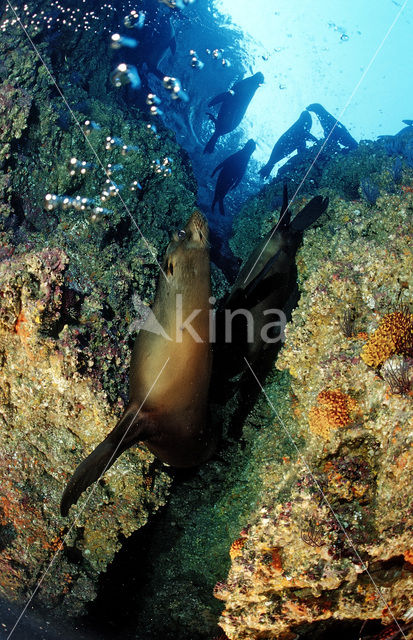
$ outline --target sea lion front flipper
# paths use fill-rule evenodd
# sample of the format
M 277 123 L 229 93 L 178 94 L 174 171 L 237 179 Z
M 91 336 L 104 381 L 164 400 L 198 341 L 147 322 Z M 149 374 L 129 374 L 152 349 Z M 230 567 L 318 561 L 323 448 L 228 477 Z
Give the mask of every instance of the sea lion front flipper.
M 70 507 L 75 504 L 82 493 L 108 470 L 119 456 L 127 449 L 139 441 L 147 439 L 153 428 L 153 423 L 144 412 L 139 412 L 135 404 L 130 404 L 113 430 L 92 452 L 87 458 L 80 463 L 71 477 L 64 491 L 61 501 L 60 510 L 63 517 L 67 516 Z
M 226 91 L 216 96 L 208 102 L 208 107 L 209 107 L 213 106 L 222 102 L 228 97 L 232 95 L 230 91 Z

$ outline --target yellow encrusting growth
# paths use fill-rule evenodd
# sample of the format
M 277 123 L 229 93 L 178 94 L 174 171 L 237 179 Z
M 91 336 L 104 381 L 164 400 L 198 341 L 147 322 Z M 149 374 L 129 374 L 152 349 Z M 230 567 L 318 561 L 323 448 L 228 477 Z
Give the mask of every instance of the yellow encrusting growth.
M 229 554 L 232 560 L 237 557 L 241 555 L 242 551 L 242 549 L 246 541 L 246 538 L 241 537 L 241 538 L 236 539 L 231 545 L 229 552 Z
M 352 419 L 350 414 L 357 408 L 357 404 L 355 400 L 337 388 L 333 390 L 325 390 L 318 394 L 317 401 L 317 405 L 312 408 L 309 413 L 309 420 L 310 430 L 314 433 L 321 436 L 329 441 L 331 430 L 346 426 L 351 423 Z
M 413 353 L 413 314 L 406 311 L 397 311 L 383 316 L 378 328 L 370 337 L 367 343 L 361 350 L 361 357 L 366 364 L 373 367 L 377 367 L 384 363 L 388 358 L 396 354 L 409 356 Z

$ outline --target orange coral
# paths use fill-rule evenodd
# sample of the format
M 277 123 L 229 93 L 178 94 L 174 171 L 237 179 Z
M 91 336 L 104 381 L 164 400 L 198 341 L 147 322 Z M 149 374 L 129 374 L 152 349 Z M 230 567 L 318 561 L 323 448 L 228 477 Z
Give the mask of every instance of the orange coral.
M 310 430 L 314 433 L 323 437 L 328 440 L 330 439 L 330 430 L 348 425 L 351 421 L 350 413 L 358 407 L 356 401 L 339 389 L 333 390 L 325 390 L 318 394 L 317 401 L 317 405 L 310 410 L 309 415 L 309 420 Z
M 385 315 L 382 319 L 378 328 L 370 337 L 366 345 L 364 345 L 361 351 L 361 357 L 366 364 L 370 366 L 377 367 L 382 364 L 390 357 L 395 354 L 404 355 L 411 355 L 413 352 L 413 314 L 403 310 Z

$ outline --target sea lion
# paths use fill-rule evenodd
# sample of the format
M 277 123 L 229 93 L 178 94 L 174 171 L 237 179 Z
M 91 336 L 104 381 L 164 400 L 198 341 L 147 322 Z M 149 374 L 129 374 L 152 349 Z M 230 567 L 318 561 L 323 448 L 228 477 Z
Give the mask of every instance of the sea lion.
M 223 202 L 224 198 L 229 191 L 236 188 L 239 184 L 245 173 L 250 158 L 256 147 L 256 142 L 250 138 L 243 148 L 239 151 L 229 156 L 215 168 L 211 175 L 212 178 L 216 172 L 220 170 L 216 185 L 213 201 L 211 207 L 213 212 L 217 201 L 221 215 L 225 215 Z
M 214 370 L 225 371 L 225 377 L 232 377 L 245 369 L 245 357 L 251 365 L 262 364 L 267 353 L 273 354 L 279 339 L 276 327 L 267 331 L 272 322 L 278 322 L 269 312 L 273 310 L 290 311 L 287 307 L 296 294 L 296 284 L 297 278 L 295 257 L 303 237 L 303 232 L 315 222 L 325 211 L 328 205 L 328 198 L 316 196 L 291 220 L 291 213 L 288 208 L 288 197 L 286 185 L 284 185 L 283 203 L 278 223 L 270 230 L 245 262 L 227 298 L 220 306 L 217 316 L 217 343 L 214 366 Z M 246 310 L 250 315 L 249 321 L 243 314 L 235 315 L 232 321 L 232 340 L 230 345 L 226 344 L 227 338 L 223 333 L 228 331 L 228 321 L 224 315 L 239 310 Z M 253 328 L 252 341 L 247 332 Z
M 213 454 L 216 438 L 206 420 L 206 413 L 212 358 L 209 336 L 210 292 L 210 270 L 207 223 L 199 212 L 194 212 L 183 231 L 174 234 L 166 251 L 163 268 L 166 276 L 160 275 L 152 312 L 136 339 L 131 360 L 129 380 L 129 401 L 124 413 L 115 427 L 103 441 L 77 468 L 68 483 L 61 500 L 61 514 L 65 516 L 84 490 L 100 477 L 126 449 L 141 441 L 162 461 L 174 467 L 191 467 L 199 465 Z
M 313 103 L 305 108 L 309 111 L 314 112 L 317 116 L 323 129 L 324 134 L 331 144 L 338 144 L 350 150 L 358 147 L 358 143 L 350 134 L 344 125 L 335 118 L 319 103 Z
M 215 123 L 215 129 L 214 133 L 204 148 L 204 153 L 212 153 L 219 137 L 234 130 L 240 123 L 257 89 L 264 81 L 263 73 L 259 72 L 242 80 L 233 85 L 232 89 L 218 95 L 209 102 L 207 106 L 212 106 L 222 103 L 217 117 L 208 114 L 209 118 Z
M 263 178 L 267 178 L 270 174 L 275 164 L 296 150 L 298 154 L 304 152 L 306 148 L 306 141 L 318 141 L 310 132 L 312 121 L 309 111 L 303 111 L 297 121 L 279 138 L 275 144 L 269 159 L 265 166 L 260 169 L 260 174 Z
M 392 155 L 401 154 L 407 161 L 409 166 L 413 166 L 413 120 L 403 120 L 402 122 L 407 125 L 394 135 L 381 135 L 377 137 L 384 141 L 387 151 Z

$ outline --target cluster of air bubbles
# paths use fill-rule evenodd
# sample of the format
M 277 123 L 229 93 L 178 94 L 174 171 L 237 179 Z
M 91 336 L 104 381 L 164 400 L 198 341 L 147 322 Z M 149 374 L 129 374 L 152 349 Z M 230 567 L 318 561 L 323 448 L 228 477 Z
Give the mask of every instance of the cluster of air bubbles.
M 163 85 L 166 90 L 169 91 L 173 100 L 180 99 L 184 101 L 184 102 L 188 102 L 189 100 L 188 96 L 182 88 L 179 80 L 176 78 L 168 76 L 163 77 Z
M 174 161 L 169 157 L 165 157 L 162 161 L 158 158 L 152 161 L 152 166 L 155 173 L 164 177 L 170 176 L 172 173 L 171 165 Z
M 218 61 L 220 61 L 221 65 L 227 68 L 229 68 L 231 65 L 228 59 L 223 57 L 224 50 L 216 48 L 215 50 L 206 49 L 206 54 L 211 56 L 213 60 Z
M 70 209 L 83 212 L 90 212 L 89 222 L 94 223 L 113 211 L 105 207 L 104 203 L 119 195 L 124 188 L 133 194 L 144 189 L 137 178 L 128 184 L 121 184 L 122 178 L 121 172 L 125 169 L 123 163 L 107 163 L 104 169 L 106 175 L 106 179 L 100 194 L 92 198 L 81 196 L 71 197 L 67 195 L 59 195 L 48 193 L 45 197 L 45 210 L 50 211 L 57 209 L 64 210 Z M 127 145 L 122 138 L 113 135 L 104 137 L 104 146 L 107 151 L 113 151 L 124 156 L 140 149 L 134 145 Z M 68 162 L 68 170 L 71 177 L 77 174 L 84 175 L 88 170 L 97 169 L 94 164 L 72 157 Z M 162 160 L 157 159 L 152 162 L 151 167 L 154 172 L 162 178 L 172 174 L 171 166 L 173 162 L 172 158 L 166 157 Z M 95 121 L 87 120 L 82 124 L 85 135 L 89 135 L 93 131 L 98 131 L 103 128 Z M 146 124 L 148 134 L 158 136 L 156 126 L 152 124 Z M 155 94 L 148 94 L 148 101 L 154 103 L 161 102 Z M 119 174 L 115 182 L 112 178 L 113 174 Z
M 137 12 L 136 10 L 131 10 L 129 14 L 124 17 L 123 22 L 124 26 L 129 29 L 136 28 L 141 29 L 144 25 L 146 17 L 146 12 L 142 11 Z
M 122 154 L 122 155 L 126 155 L 132 152 L 138 151 L 138 147 L 134 145 L 129 145 L 125 144 L 121 138 L 114 136 L 107 136 L 105 142 L 105 150 L 111 150 L 117 148 L 119 148 Z
M 114 173 L 123 170 L 123 165 L 121 164 L 115 164 L 109 163 L 106 168 L 106 173 L 109 177 L 110 176 Z
M 335 31 L 341 34 L 340 36 L 340 40 L 344 42 L 348 41 L 349 37 L 344 28 L 337 25 L 333 22 L 330 21 L 328 24 L 329 27 Z
M 155 125 L 156 124 L 147 124 L 146 126 L 149 132 L 153 134 L 157 138 L 161 137 L 157 134 L 157 129 Z
M 138 44 L 138 42 L 136 39 L 124 36 L 118 33 L 114 33 L 111 37 L 111 41 L 110 46 L 113 49 L 119 49 L 123 47 L 136 48 Z
M 72 177 L 77 174 L 86 174 L 90 170 L 96 168 L 96 166 L 89 162 L 79 160 L 74 157 L 70 158 L 69 168 L 70 166 L 69 173 Z
M 146 100 L 146 104 L 150 107 L 149 111 L 150 115 L 157 116 L 161 116 L 164 114 L 163 113 L 159 107 L 160 103 L 161 105 L 161 100 L 156 94 L 150 93 L 147 96 Z
M 98 34 L 108 29 L 107 24 L 119 10 L 119 8 L 107 2 L 100 5 L 99 9 L 93 10 L 85 11 L 79 7 L 67 6 L 63 6 L 63 0 L 53 0 L 45 10 L 33 11 L 33 7 L 26 3 L 21 6 L 10 6 L 6 3 L 4 14 L 5 18 L 0 25 L 0 31 L 4 32 L 10 27 L 21 23 L 25 29 L 31 32 L 37 33 L 43 29 L 50 31 L 62 28 L 69 28 L 75 33 L 88 31 Z M 19 12 L 19 17 L 17 18 L 14 12 Z M 83 4 L 87 1 L 83 0 Z M 10 17 L 6 17 L 9 13 Z
M 191 67 L 197 69 L 201 70 L 204 66 L 204 63 L 199 59 L 197 54 L 195 50 L 191 49 L 189 52 L 191 59 L 190 64 L 191 62 Z
M 131 192 L 132 191 L 142 190 L 142 185 L 138 182 L 140 181 L 134 180 L 129 187 Z
M 196 0 L 160 0 L 158 1 L 162 3 L 173 9 L 185 9 L 185 7 L 193 3 Z
M 146 100 L 146 104 L 150 106 L 155 105 L 159 105 L 161 104 L 161 100 L 156 94 L 150 93 L 147 96 Z
M 113 181 L 108 178 L 105 182 L 105 186 L 100 196 L 101 202 L 105 202 L 108 199 L 112 197 L 117 196 L 122 189 L 123 189 L 123 185 L 119 184 L 115 184 Z
M 141 81 L 137 70 L 135 66 L 124 63 L 120 63 L 110 75 L 110 79 L 113 85 L 118 88 L 126 85 L 130 84 L 133 89 L 139 89 L 141 85 Z
M 45 197 L 45 207 L 49 212 L 57 208 L 67 209 L 71 208 L 80 211 L 84 211 L 89 210 L 96 216 L 100 214 L 107 214 L 111 211 L 97 205 L 95 200 L 90 198 L 78 196 L 74 197 L 64 196 L 60 196 L 48 193 Z
M 86 120 L 83 125 L 83 131 L 86 136 L 89 136 L 92 132 L 93 131 L 97 131 L 101 129 L 101 128 L 99 124 L 91 120 Z

